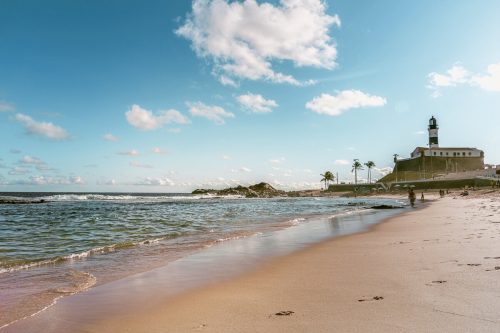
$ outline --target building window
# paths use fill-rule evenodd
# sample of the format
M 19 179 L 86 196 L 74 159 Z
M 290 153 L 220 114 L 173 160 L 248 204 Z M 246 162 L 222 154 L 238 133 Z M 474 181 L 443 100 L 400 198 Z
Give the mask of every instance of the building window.
M 434 152 L 433 155 L 436 156 L 436 152 Z
M 443 152 L 440 152 L 440 156 L 443 156 Z
M 466 156 L 466 154 L 467 153 L 463 152 L 463 156 Z
M 470 157 L 472 155 L 470 151 L 468 154 Z
M 447 151 L 446 154 L 447 157 L 449 155 Z
M 453 156 L 455 157 L 456 156 L 456 152 L 453 152 Z

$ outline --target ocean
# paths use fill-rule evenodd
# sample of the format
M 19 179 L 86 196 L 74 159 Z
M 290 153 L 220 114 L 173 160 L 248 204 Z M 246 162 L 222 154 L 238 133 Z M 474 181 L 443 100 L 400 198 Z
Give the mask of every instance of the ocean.
M 371 207 L 378 205 L 388 205 L 404 207 L 406 203 L 395 199 L 314 197 L 253 199 L 182 194 L 94 193 L 0 193 L 0 201 L 45 201 L 41 203 L 0 203 L 0 328 L 18 319 L 33 315 L 55 303 L 60 298 L 139 273 L 158 268 L 221 243 L 244 238 L 266 235 L 346 214 L 359 214 L 365 212 L 375 212 Z M 309 239 L 316 241 L 337 235 L 361 230 L 368 225 L 357 224 L 342 226 L 347 231 L 323 232 Z M 273 243 L 273 251 L 280 253 L 279 247 L 287 244 Z

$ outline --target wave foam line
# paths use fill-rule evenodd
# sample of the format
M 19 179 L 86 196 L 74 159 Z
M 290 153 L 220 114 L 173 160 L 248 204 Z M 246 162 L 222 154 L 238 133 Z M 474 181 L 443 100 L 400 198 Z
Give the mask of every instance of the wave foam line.
M 170 238 L 168 237 L 159 237 L 161 238 L 150 239 L 142 241 L 136 242 L 123 243 L 106 246 L 98 247 L 79 253 L 75 253 L 64 256 L 59 256 L 54 258 L 37 261 L 32 262 L 21 265 L 15 265 L 11 267 L 0 268 L 0 274 L 5 273 L 9 273 L 21 270 L 55 264 L 66 261 L 83 259 L 91 256 L 119 251 L 121 249 L 129 248 L 137 246 L 150 245 L 156 244 L 163 240 Z

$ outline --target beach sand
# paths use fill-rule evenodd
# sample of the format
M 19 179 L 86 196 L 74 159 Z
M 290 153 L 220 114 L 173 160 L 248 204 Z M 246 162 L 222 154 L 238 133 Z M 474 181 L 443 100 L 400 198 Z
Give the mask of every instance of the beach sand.
M 465 197 L 450 195 L 443 199 L 437 199 L 424 208 L 411 210 L 374 227 L 370 231 L 329 240 L 263 264 L 252 271 L 226 281 L 219 281 L 163 300 L 143 309 L 128 306 L 134 299 L 123 302 L 120 314 L 112 311 L 104 312 L 84 324 L 80 323 L 71 331 L 86 332 L 410 332 L 500 332 L 500 192 L 482 190 Z M 8 327 L 7 331 L 22 331 L 24 324 Z M 166 290 L 157 290 L 158 299 Z M 93 306 L 90 297 L 86 306 Z
M 189 292 L 165 303 L 154 310 L 125 317 L 111 317 L 86 328 L 96 332 L 368 332 L 500 332 L 500 197 L 498 192 L 479 195 L 440 199 L 425 208 L 409 212 L 374 227 L 371 231 L 328 241 L 271 262 L 250 273 L 232 280 Z

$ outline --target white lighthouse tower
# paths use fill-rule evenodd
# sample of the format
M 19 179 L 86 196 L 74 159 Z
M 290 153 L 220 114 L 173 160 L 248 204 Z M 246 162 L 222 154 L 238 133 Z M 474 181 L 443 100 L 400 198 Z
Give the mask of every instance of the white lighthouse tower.
M 429 147 L 432 148 L 437 148 L 439 147 L 438 138 L 438 129 L 437 120 L 432 116 L 429 121 L 428 131 L 429 133 Z

